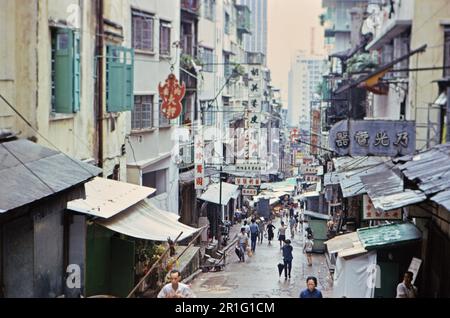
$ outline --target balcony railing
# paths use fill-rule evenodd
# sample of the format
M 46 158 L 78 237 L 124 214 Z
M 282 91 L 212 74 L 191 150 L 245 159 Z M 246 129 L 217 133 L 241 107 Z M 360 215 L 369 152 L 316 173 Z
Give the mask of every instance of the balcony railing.
M 200 0 L 181 0 L 181 9 L 194 14 L 197 15 L 199 15 L 200 11 Z

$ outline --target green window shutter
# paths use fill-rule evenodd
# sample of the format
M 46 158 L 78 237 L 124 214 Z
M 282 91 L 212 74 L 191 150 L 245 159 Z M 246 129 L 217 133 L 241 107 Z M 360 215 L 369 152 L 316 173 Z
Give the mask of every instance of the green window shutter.
M 74 92 L 74 34 L 72 30 L 68 29 L 57 29 L 56 39 L 55 68 L 55 111 L 58 113 L 73 113 L 74 97 L 73 90 Z
M 116 46 L 107 46 L 107 112 L 114 112 L 131 111 L 133 107 L 134 103 L 134 50 Z
M 74 64 L 74 91 L 73 89 L 74 97 L 73 112 L 77 112 L 80 110 L 81 88 L 81 66 L 80 43 L 80 35 L 77 33 L 75 33 L 74 40 L 74 60 L 73 58 Z
M 107 112 L 121 112 L 124 106 L 123 104 L 124 98 L 124 83 L 125 73 L 123 63 L 121 63 L 121 56 L 122 52 L 120 47 L 112 46 L 107 46 Z
M 124 102 L 125 107 L 124 111 L 132 111 L 134 107 L 134 51 L 132 48 L 131 50 L 127 50 L 126 55 L 126 85 L 125 100 L 125 104 Z

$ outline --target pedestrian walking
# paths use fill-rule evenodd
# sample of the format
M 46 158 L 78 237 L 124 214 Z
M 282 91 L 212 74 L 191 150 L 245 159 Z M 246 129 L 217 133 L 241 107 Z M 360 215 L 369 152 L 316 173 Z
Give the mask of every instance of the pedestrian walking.
M 311 276 L 306 279 L 307 288 L 301 292 L 299 297 L 302 298 L 323 298 L 321 291 L 317 289 L 317 278 Z
M 312 235 L 308 234 L 307 238 L 304 243 L 304 246 L 303 250 L 304 252 L 307 256 L 308 266 L 312 266 L 312 256 L 313 244 Z
M 267 226 L 266 227 L 268 235 L 268 245 L 271 245 L 271 241 L 273 240 L 274 236 L 274 230 L 276 227 L 272 224 L 272 220 L 269 220 L 269 222 Z
M 285 275 L 285 279 L 291 278 L 291 274 L 293 255 L 292 256 L 293 247 L 291 246 L 291 242 L 288 238 L 285 242 L 285 244 L 282 249 L 284 266 Z
M 245 255 L 248 244 L 248 234 L 247 236 L 245 227 L 242 227 L 241 230 L 240 235 L 239 233 L 238 238 L 237 245 L 240 251 L 240 255 L 239 257 L 240 261 L 245 262 Z
M 417 289 L 418 288 L 413 285 L 412 286 L 413 275 L 414 275 L 411 271 L 407 271 L 404 275 L 403 283 L 402 281 L 397 287 L 397 293 L 396 298 L 417 298 Z
M 292 204 L 289 209 L 289 216 L 290 218 L 294 217 L 294 208 L 293 204 Z
M 250 227 L 251 243 L 251 251 L 254 253 L 256 249 L 256 245 L 259 234 L 259 227 L 256 223 L 255 219 L 252 219 Z
M 287 227 L 285 226 L 284 222 L 281 222 L 281 225 L 278 231 L 278 239 L 280 243 L 280 249 L 282 249 L 283 244 L 286 239 L 286 231 Z
M 262 217 L 258 220 L 259 232 L 259 240 L 260 244 L 262 244 L 264 236 L 265 228 L 265 221 L 263 217 Z
M 182 283 L 180 283 L 181 279 L 181 273 L 177 270 L 172 270 L 170 273 L 170 277 L 171 283 L 165 285 L 158 294 L 157 298 L 195 298 L 195 294 L 192 291 L 189 286 Z
M 247 220 L 244 220 L 243 226 L 245 229 L 245 233 L 246 231 L 247 236 L 250 236 L 250 227 Z
M 295 233 L 294 235 L 295 231 L 294 233 L 295 229 L 295 221 L 294 217 L 292 217 L 289 219 L 289 223 L 290 229 L 291 237 L 293 240 Z

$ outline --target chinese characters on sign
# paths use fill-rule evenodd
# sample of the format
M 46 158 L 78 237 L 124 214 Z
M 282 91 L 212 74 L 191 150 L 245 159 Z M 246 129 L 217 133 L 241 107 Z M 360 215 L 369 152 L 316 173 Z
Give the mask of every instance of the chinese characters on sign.
M 242 195 L 245 196 L 256 196 L 257 194 L 257 189 L 245 188 L 243 189 L 242 190 Z
M 235 179 L 235 183 L 236 185 L 251 186 L 260 186 L 261 182 L 261 179 L 259 178 L 252 178 L 240 177 L 236 177 Z
M 368 195 L 364 195 L 364 212 L 363 219 L 368 220 L 401 220 L 402 218 L 402 211 L 403 210 L 399 209 L 388 211 L 380 211 L 376 210 L 372 203 L 372 202 Z
M 160 96 L 162 100 L 161 111 L 164 116 L 168 119 L 175 119 L 181 114 L 182 108 L 181 100 L 185 97 L 186 89 L 184 82 L 181 86 L 178 81 L 174 74 L 170 74 L 164 85 L 159 84 L 158 88 Z
M 195 171 L 194 175 L 195 177 L 194 183 L 195 181 L 195 189 L 205 189 L 205 184 L 204 161 L 204 143 L 202 131 L 200 130 L 196 135 L 194 138 L 194 157 Z
M 342 156 L 348 155 L 355 156 L 392 156 L 413 154 L 415 150 L 415 125 L 414 121 L 399 121 L 377 120 L 344 120 L 334 125 L 330 131 L 330 147 L 338 154 Z

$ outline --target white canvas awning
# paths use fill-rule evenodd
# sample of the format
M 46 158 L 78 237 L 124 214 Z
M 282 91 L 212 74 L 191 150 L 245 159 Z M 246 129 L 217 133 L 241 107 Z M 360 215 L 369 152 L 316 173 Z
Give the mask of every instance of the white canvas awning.
M 198 199 L 216 204 L 227 205 L 230 199 L 236 199 L 239 195 L 239 186 L 224 182 L 222 182 L 222 196 L 220 199 L 220 185 L 219 183 L 211 185 L 208 188 Z M 221 203 L 220 201 L 221 198 Z
M 98 220 L 97 223 L 114 231 L 131 237 L 148 240 L 157 241 L 166 241 L 170 237 L 173 241 L 182 231 L 183 233 L 179 240 L 182 240 L 202 230 L 193 228 L 178 222 L 179 216 L 173 213 L 160 210 L 148 200 L 143 200 L 117 215 L 106 220 Z
M 77 212 L 103 218 L 110 218 L 148 197 L 156 191 L 155 189 L 117 181 L 97 177 L 85 184 L 86 199 L 79 199 L 68 202 L 67 209 Z

